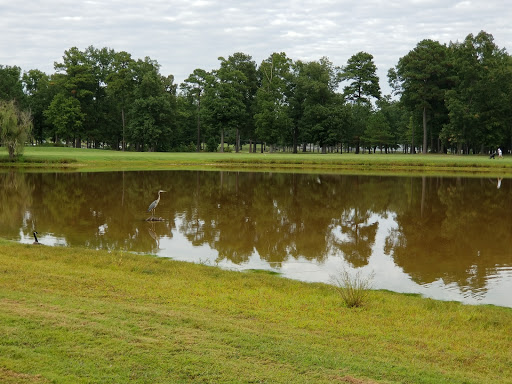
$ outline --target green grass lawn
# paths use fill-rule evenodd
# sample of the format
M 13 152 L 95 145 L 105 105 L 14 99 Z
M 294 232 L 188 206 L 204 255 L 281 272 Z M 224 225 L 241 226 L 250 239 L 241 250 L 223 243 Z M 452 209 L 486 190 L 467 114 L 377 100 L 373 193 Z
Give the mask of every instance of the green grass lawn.
M 357 154 L 281 153 L 232 153 L 169 153 L 127 152 L 103 150 L 44 147 L 27 147 L 21 161 L 14 163 L 7 162 L 7 154 L 5 148 L 0 148 L 0 165 L 9 166 L 46 168 L 51 167 L 78 169 L 85 171 L 92 171 L 116 169 L 132 170 L 144 169 L 209 168 L 219 169 L 224 168 L 250 169 L 255 168 L 262 169 L 315 170 L 340 171 L 355 170 L 360 171 L 423 172 L 446 173 L 492 173 L 501 175 L 512 174 L 512 156 L 501 159 L 491 159 L 487 156 L 473 156 L 405 154 Z
M 264 273 L 228 272 L 217 268 L 128 253 L 57 247 L 25 245 L 0 240 L 0 383 L 319 383 L 512 383 L 512 310 L 493 306 L 472 306 L 380 291 L 372 292 L 363 308 L 345 308 L 333 287 L 290 280 Z
M 351 309 L 344 306 L 337 292 L 329 285 L 304 283 L 262 273 L 240 273 L 143 255 L 72 248 L 24 245 L 0 240 L 0 383 L 334 383 L 512 383 L 512 309 L 487 306 L 471 306 L 373 290 L 364 307 Z M 0 166 L 45 170 L 65 169 L 85 171 L 191 168 L 281 170 L 324 172 L 402 172 L 512 175 L 512 158 L 490 160 L 487 156 L 310 154 L 186 153 L 139 153 L 84 149 L 29 147 L 20 162 L 8 163 L 5 148 L 0 148 Z

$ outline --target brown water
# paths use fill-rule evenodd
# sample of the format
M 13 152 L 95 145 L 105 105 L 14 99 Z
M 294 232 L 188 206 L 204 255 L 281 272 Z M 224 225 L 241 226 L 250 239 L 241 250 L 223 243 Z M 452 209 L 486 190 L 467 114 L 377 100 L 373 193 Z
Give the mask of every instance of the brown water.
M 179 171 L 92 173 L 24 173 L 5 171 L 0 174 L 0 237 L 31 243 L 33 230 L 39 231 L 39 240 L 44 244 L 134 251 L 239 270 L 255 268 L 277 271 L 287 277 L 308 281 L 328 282 L 342 267 L 352 272 L 374 273 L 374 287 L 403 292 L 414 292 L 444 300 L 457 300 L 469 303 L 489 303 L 512 307 L 512 179 L 477 178 L 393 177 L 236 172 Z M 163 222 L 147 222 L 147 207 L 156 198 L 158 189 L 165 189 L 155 215 L 164 218 Z

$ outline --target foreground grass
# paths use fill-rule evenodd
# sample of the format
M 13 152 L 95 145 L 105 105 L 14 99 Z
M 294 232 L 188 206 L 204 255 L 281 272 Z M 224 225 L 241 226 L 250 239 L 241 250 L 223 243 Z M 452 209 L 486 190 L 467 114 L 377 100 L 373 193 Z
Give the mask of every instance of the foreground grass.
M 0 383 L 338 383 L 512 383 L 512 309 L 487 306 L 471 306 L 379 291 L 372 292 L 365 307 L 353 309 L 345 308 L 333 288 L 322 284 L 309 284 L 260 273 L 227 272 L 216 268 L 127 253 L 26 245 L 0 240 Z
M 44 147 L 26 147 L 24 156 L 19 162 L 9 163 L 5 149 L 0 147 L 0 165 L 7 166 L 42 168 L 56 168 L 79 169 L 83 171 L 96 171 L 116 169 L 130 170 L 147 169 L 205 168 L 220 169 L 227 167 L 241 169 L 257 168 L 278 169 L 300 169 L 342 171 L 350 170 L 365 171 L 419 172 L 452 173 L 493 173 L 499 175 L 512 175 L 512 157 L 491 160 L 486 156 L 426 155 L 394 154 L 326 154 L 310 153 L 302 154 L 280 153 L 250 154 L 246 152 L 238 153 L 170 153 L 126 152 L 105 150 Z

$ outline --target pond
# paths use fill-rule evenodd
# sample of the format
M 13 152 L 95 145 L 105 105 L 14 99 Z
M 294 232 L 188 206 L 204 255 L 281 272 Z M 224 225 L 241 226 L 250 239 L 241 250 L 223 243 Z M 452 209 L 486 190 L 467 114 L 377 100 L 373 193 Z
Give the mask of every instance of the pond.
M 263 269 L 277 272 L 288 278 L 327 283 L 343 269 L 353 273 L 373 274 L 373 288 L 415 293 L 441 300 L 455 300 L 473 304 L 491 304 L 512 307 L 512 179 L 447 177 L 406 177 L 223 171 L 177 171 L 89 173 L 27 173 L 3 170 L 0 174 L 0 237 L 27 243 L 33 242 L 32 231 L 38 231 L 40 243 L 55 246 L 73 246 L 154 254 L 163 257 L 217 266 L 231 270 Z M 163 221 L 147 221 L 151 214 L 146 211 L 160 189 L 165 190 L 154 214 Z

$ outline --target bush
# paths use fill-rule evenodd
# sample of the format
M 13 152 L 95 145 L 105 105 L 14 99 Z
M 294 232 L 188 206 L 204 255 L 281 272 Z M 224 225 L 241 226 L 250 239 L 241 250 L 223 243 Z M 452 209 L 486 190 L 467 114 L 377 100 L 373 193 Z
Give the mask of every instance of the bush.
M 209 138 L 206 143 L 207 151 L 210 152 L 216 152 L 218 147 L 218 143 L 216 139 L 214 138 Z
M 346 306 L 350 308 L 363 306 L 368 296 L 369 292 L 372 287 L 372 283 L 374 276 L 373 272 L 367 276 L 363 275 L 362 271 L 360 270 L 353 274 L 350 273 L 344 268 L 336 275 L 331 276 L 331 281 L 337 291 L 341 297 Z
M 196 152 L 197 146 L 192 142 L 187 145 L 188 144 L 180 144 L 176 146 L 171 149 L 171 152 Z

